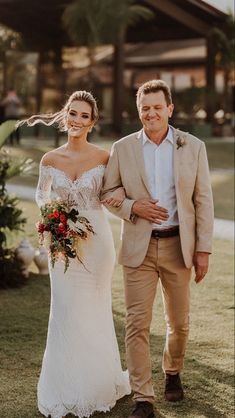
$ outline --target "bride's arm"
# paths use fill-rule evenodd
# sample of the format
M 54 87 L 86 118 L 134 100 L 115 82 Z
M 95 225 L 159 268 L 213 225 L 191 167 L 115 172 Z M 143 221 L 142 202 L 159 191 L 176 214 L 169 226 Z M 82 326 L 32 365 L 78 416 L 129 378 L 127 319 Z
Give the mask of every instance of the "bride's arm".
M 109 195 L 109 197 L 101 201 L 101 203 L 106 204 L 107 204 L 110 206 L 116 207 L 120 207 L 124 200 L 126 196 L 125 190 L 124 187 L 119 187 Z
M 112 197 L 112 193 L 119 188 L 123 187 L 121 176 L 119 168 L 119 164 L 117 152 L 116 148 L 114 143 L 111 151 L 110 158 L 107 165 L 104 176 L 104 182 L 101 194 L 101 199 L 103 200 L 108 199 Z M 105 205 L 110 212 L 124 220 L 134 223 L 136 222 L 136 216 L 132 214 L 132 207 L 135 201 L 134 199 L 130 199 L 126 195 L 122 203 L 119 207 L 115 207 L 108 205 L 106 202 Z
M 50 167 L 41 164 L 40 163 L 39 174 L 39 178 L 37 187 L 35 197 L 36 202 L 39 207 L 43 206 L 45 204 L 50 202 L 50 196 L 52 180 L 51 172 Z

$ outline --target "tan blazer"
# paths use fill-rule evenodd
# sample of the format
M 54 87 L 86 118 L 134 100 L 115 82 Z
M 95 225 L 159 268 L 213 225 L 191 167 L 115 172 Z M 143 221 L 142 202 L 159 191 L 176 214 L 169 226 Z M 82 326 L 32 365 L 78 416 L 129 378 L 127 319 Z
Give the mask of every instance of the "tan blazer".
M 174 167 L 175 185 L 182 251 L 186 267 L 190 268 L 193 264 L 193 256 L 195 251 L 199 251 L 211 253 L 212 247 L 213 221 L 213 203 L 210 177 L 205 145 L 201 140 L 189 134 L 173 128 L 174 134 Z M 127 197 L 120 208 L 106 207 L 113 213 L 123 219 L 121 238 L 122 242 L 119 257 L 120 264 L 131 267 L 138 267 L 142 262 L 148 249 L 152 228 L 152 223 L 144 219 L 131 215 L 131 208 L 135 200 L 146 198 L 151 198 L 150 190 L 144 165 L 143 146 L 141 138 L 141 130 L 123 138 L 113 144 L 109 161 L 105 172 L 102 198 L 108 197 L 112 191 L 122 185 L 125 189 Z

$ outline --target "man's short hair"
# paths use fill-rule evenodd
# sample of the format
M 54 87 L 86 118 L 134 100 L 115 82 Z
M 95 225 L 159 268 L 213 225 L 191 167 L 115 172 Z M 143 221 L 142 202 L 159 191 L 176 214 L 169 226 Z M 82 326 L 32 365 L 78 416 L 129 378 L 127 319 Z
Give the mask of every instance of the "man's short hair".
M 155 93 L 159 91 L 163 91 L 166 101 L 168 107 L 172 103 L 172 99 L 170 87 L 162 80 L 158 79 L 154 80 L 156 79 L 145 82 L 143 85 L 142 84 L 139 88 L 137 92 L 136 97 L 137 108 L 139 108 L 140 99 L 142 95 L 146 95 L 151 93 Z

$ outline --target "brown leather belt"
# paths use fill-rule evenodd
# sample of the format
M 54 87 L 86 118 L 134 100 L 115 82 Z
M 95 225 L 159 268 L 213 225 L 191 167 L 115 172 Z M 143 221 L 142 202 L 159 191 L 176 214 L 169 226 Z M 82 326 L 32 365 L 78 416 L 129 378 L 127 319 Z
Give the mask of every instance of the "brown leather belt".
M 179 226 L 176 226 L 176 227 L 166 230 L 156 230 L 156 229 L 152 231 L 151 237 L 156 239 L 163 238 L 167 238 L 177 236 L 179 235 Z

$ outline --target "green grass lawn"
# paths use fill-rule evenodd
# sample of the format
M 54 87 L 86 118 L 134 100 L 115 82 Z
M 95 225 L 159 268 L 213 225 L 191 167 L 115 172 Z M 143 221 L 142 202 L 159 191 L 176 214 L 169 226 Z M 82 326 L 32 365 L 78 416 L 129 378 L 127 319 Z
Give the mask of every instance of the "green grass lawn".
M 215 210 L 215 216 L 219 218 L 225 219 L 234 220 L 234 141 L 224 141 L 222 137 L 221 139 L 211 140 L 207 140 L 206 143 L 208 157 L 211 174 L 212 185 L 214 202 Z
M 218 218 L 226 219 L 230 220 L 234 220 L 234 174 L 231 172 L 226 172 L 220 171 L 222 172 L 212 172 L 211 175 L 213 195 L 215 212 L 215 216 Z
M 209 139 L 205 141 L 207 150 L 208 157 L 210 168 L 211 170 L 220 169 L 229 169 L 234 168 L 234 141 L 232 140 L 227 141 L 222 138 L 219 138 L 215 139 Z
M 171 405 L 163 400 L 163 375 L 161 369 L 161 359 L 165 336 L 165 328 L 159 286 L 154 310 L 151 337 L 151 347 L 154 383 L 157 397 L 156 408 L 161 418 L 233 418 L 233 356 L 234 352 L 233 333 L 234 308 L 233 289 L 233 246 L 231 242 L 215 240 L 214 245 L 214 253 L 211 259 L 210 273 L 202 284 L 196 285 L 192 279 L 191 292 L 192 296 L 191 311 L 191 329 L 186 358 L 184 372 L 182 376 L 186 392 L 186 396 L 184 402 Z M 37 268 L 32 264 L 30 277 L 26 286 L 20 289 L 0 291 L 0 351 L 1 355 L 0 368 L 1 379 L 0 390 L 0 418 L 38 418 L 42 415 L 37 411 L 36 398 L 36 390 L 46 338 L 50 295 L 49 278 L 37 275 Z M 125 368 L 124 336 L 125 318 L 124 298 L 121 267 L 116 264 L 113 280 L 113 308 L 116 330 L 123 364 Z M 29 221 L 26 227 L 26 234 L 35 247 L 37 243 L 34 225 L 38 217 L 38 211 L 33 202 L 22 202 L 21 206 Z M 126 397 L 118 402 L 117 406 L 108 414 L 94 414 L 93 418 L 124 418 L 128 416 L 132 407 L 131 397 Z M 111 221 L 116 248 L 119 242 L 120 222 L 115 219 Z

